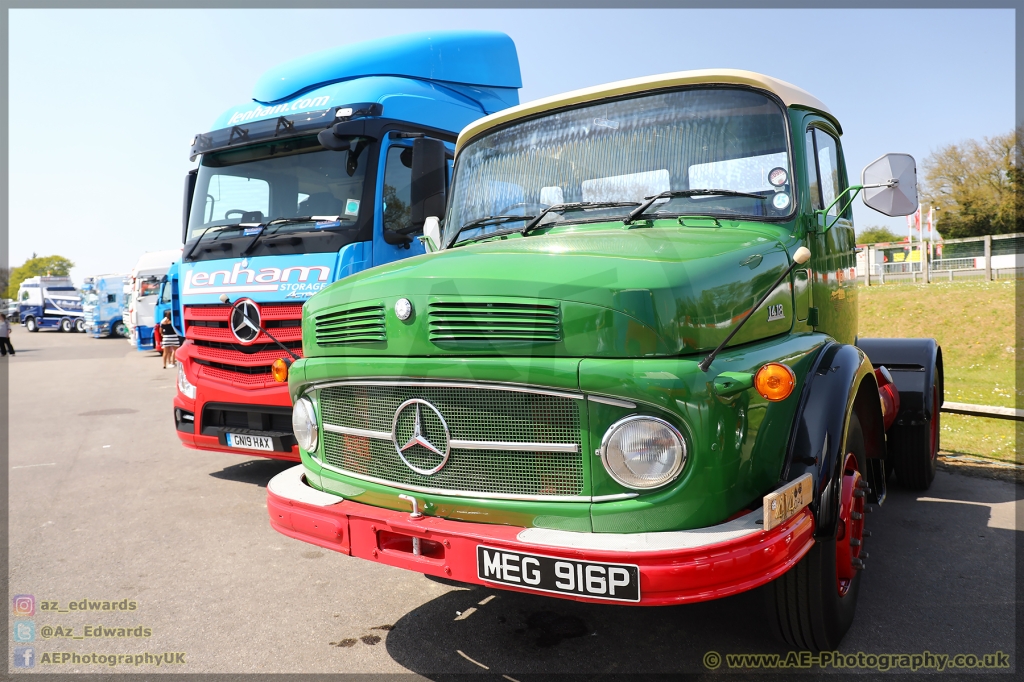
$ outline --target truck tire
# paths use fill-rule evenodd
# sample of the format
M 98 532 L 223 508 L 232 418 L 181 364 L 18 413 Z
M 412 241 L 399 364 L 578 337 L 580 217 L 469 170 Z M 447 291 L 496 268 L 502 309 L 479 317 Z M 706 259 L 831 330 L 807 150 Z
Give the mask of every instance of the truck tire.
M 79 333 L 83 333 L 86 331 L 86 327 L 85 323 L 83 319 L 79 318 L 75 322 L 74 330 Z
M 34 317 L 29 317 L 25 319 L 25 324 L 28 331 L 34 333 L 39 331 L 38 325 Z
M 118 337 L 127 338 L 128 334 L 127 328 L 123 321 L 116 321 L 112 328 L 112 335 Z
M 859 590 L 863 543 L 864 509 L 868 482 L 861 476 L 866 470 L 866 452 L 864 435 L 857 414 L 852 413 L 847 428 L 847 443 L 843 474 L 839 519 L 836 535 L 830 539 L 817 542 L 796 566 L 766 586 L 765 593 L 769 620 L 777 635 L 795 649 L 815 651 L 836 650 L 853 621 Z
M 72 331 L 73 326 L 71 320 L 67 318 L 63 318 L 60 322 L 58 328 L 60 332 L 68 333 Z

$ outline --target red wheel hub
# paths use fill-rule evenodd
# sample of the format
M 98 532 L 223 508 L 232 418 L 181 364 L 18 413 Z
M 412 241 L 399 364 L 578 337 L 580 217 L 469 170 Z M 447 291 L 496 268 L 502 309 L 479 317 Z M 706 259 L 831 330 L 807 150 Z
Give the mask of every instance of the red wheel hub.
M 861 476 L 855 454 L 851 452 L 846 455 L 843 473 L 838 526 L 836 541 L 836 576 L 838 593 L 843 596 L 848 592 L 861 562 L 860 556 L 862 548 L 864 524 L 864 510 L 867 487 L 866 482 Z

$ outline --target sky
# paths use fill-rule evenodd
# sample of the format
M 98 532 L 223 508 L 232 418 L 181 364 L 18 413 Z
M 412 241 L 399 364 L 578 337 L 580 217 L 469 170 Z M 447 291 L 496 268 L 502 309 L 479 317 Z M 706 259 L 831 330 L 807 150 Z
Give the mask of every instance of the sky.
M 737 68 L 761 72 L 798 85 L 826 103 L 844 126 L 843 144 L 851 179 L 859 178 L 861 168 L 885 152 L 910 152 L 920 163 L 933 151 L 949 143 L 1006 133 L 1014 127 L 1015 41 L 1013 10 L 463 10 L 45 10 L 9 9 L 9 265 L 18 266 L 33 254 L 70 257 L 76 283 L 93 274 L 129 271 L 143 252 L 180 247 L 183 180 L 194 164 L 187 159 L 192 135 L 207 131 L 223 110 L 250 101 L 252 86 L 265 70 L 291 58 L 344 44 L 407 32 L 453 29 L 503 30 L 517 45 L 523 81 L 521 102 L 620 79 L 698 68 Z M 899 234 L 906 232 L 906 218 L 886 218 L 856 200 L 854 214 L 856 229 L 885 224 Z

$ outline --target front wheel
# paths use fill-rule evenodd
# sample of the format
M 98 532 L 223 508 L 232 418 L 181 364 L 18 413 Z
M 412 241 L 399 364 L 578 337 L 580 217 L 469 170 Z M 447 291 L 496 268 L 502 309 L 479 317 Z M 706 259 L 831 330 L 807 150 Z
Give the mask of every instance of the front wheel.
M 75 321 L 75 325 L 74 327 L 76 332 L 80 333 L 84 333 L 86 330 L 86 325 L 83 319 L 80 318 Z
M 39 331 L 39 328 L 36 319 L 32 317 L 26 318 L 25 324 L 28 331 L 33 333 Z
M 818 540 L 796 566 L 766 586 L 765 593 L 770 621 L 778 636 L 791 646 L 803 650 L 821 651 L 836 650 L 853 621 L 859 589 L 860 576 L 867 554 L 863 552 L 865 502 L 868 486 L 861 474 L 866 471 L 865 442 L 862 429 L 856 414 L 852 414 L 847 429 L 847 444 L 841 483 L 839 518 L 835 535 L 827 540 Z
M 113 327 L 113 335 L 124 338 L 128 338 L 128 330 L 126 326 L 123 321 L 117 321 Z
M 72 323 L 70 319 L 65 318 L 60 321 L 59 326 L 59 331 L 63 332 L 68 333 L 72 331 Z

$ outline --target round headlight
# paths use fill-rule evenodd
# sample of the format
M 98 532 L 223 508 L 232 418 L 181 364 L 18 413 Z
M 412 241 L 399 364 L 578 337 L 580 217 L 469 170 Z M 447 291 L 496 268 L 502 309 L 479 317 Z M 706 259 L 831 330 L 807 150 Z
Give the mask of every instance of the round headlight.
M 318 431 L 316 417 L 312 403 L 308 398 L 301 398 L 293 405 L 292 422 L 293 431 L 300 448 L 312 453 L 316 449 L 318 440 Z
M 687 450 L 685 440 L 677 429 L 664 420 L 643 416 L 631 416 L 617 422 L 608 429 L 602 441 L 601 456 L 605 468 L 614 479 L 626 487 L 634 489 L 653 489 L 664 485 L 674 480 L 682 470 L 687 458 Z

